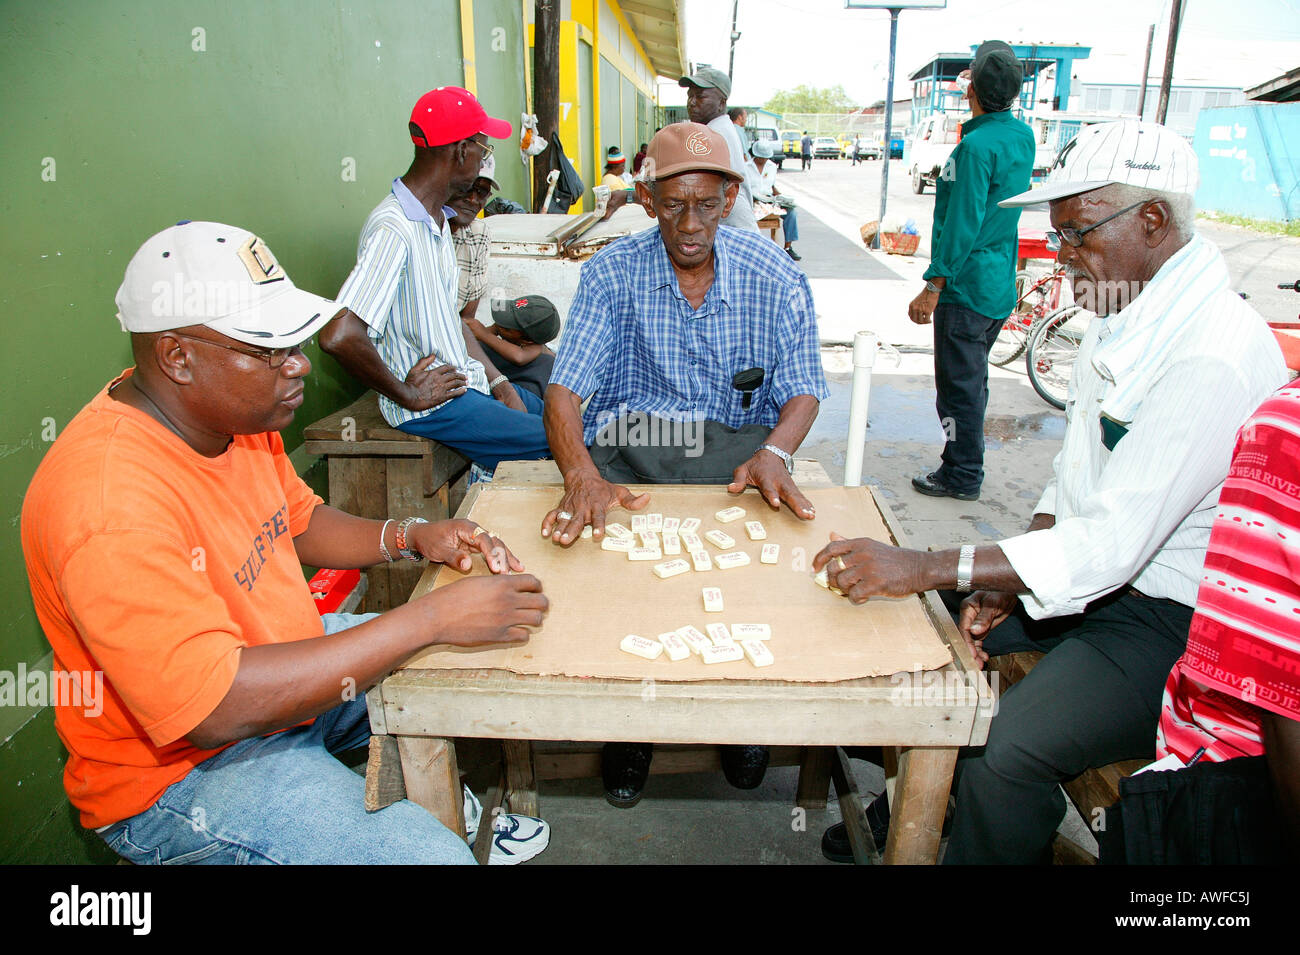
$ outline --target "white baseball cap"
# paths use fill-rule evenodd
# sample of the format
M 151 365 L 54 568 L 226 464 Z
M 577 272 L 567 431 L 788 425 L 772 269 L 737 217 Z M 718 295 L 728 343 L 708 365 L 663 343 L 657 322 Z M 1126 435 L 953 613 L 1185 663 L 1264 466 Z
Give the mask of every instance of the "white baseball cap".
M 1068 197 L 1113 184 L 1125 184 L 1163 192 L 1193 194 L 1199 185 L 1198 161 L 1192 148 L 1182 136 L 1160 124 L 1126 120 L 1087 126 L 1059 152 L 1044 186 L 999 201 L 999 207 L 1019 207 L 1040 204 Z
M 149 238 L 131 258 L 116 297 L 120 325 L 126 332 L 151 333 L 200 324 L 236 340 L 266 348 L 292 347 L 307 340 L 339 311 L 333 302 L 297 288 L 260 238 L 240 228 L 213 222 L 184 221 Z
M 501 187 L 495 178 L 496 164 L 495 155 L 489 154 L 483 160 L 477 178 L 485 178 L 497 192 L 501 191 Z

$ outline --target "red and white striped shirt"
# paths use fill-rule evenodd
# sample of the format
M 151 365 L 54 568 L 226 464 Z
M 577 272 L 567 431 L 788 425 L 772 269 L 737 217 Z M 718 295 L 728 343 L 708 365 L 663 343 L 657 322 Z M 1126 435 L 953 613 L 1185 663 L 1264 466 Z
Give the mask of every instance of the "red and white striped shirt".
M 1173 668 L 1166 685 L 1157 740 L 1157 755 L 1175 754 L 1185 763 L 1204 747 L 1203 758 L 1213 761 L 1263 754 L 1258 707 L 1300 721 L 1300 384 L 1299 380 L 1280 389 L 1257 409 L 1240 431 L 1213 525 L 1186 651 Z

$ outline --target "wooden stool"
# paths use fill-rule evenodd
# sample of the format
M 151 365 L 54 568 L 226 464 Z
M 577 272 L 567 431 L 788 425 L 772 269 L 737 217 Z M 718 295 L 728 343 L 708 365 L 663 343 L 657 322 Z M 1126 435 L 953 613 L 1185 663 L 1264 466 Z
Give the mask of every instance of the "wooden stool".
M 465 494 L 469 461 L 459 453 L 436 442 L 391 428 L 380 414 L 377 393 L 368 392 L 354 402 L 304 429 L 305 451 L 328 459 L 329 504 L 356 516 L 379 520 L 416 516 L 432 521 L 447 519 L 455 511 Z M 366 612 L 383 612 L 406 603 L 424 567 L 400 559 L 392 564 L 373 567 L 367 572 L 369 585 L 362 609 Z

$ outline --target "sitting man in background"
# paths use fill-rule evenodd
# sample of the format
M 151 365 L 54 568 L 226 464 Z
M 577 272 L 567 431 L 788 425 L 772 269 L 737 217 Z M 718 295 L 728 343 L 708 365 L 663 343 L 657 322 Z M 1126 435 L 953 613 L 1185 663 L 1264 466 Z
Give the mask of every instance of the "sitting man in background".
M 1096 313 L 1083 338 L 1072 379 L 1063 447 L 1026 533 L 994 544 L 934 552 L 909 551 L 864 539 L 832 542 L 813 560 L 851 600 L 942 590 L 974 593 L 962 602 L 958 625 L 979 664 L 991 655 L 1028 650 L 1047 651 L 1031 672 L 1003 695 L 986 743 L 958 760 L 956 806 L 944 863 L 1035 863 L 1050 860 L 1052 839 L 1066 809 L 1059 782 L 1114 761 L 1150 757 L 1166 677 L 1184 650 L 1212 523 L 1238 428 L 1256 406 L 1287 379 L 1279 348 L 1265 322 L 1231 290 L 1227 266 L 1217 248 L 1195 232 L 1192 198 L 1198 184 L 1197 157 L 1183 137 L 1157 124 L 1126 121 L 1089 126 L 1063 149 L 1045 187 L 1001 200 L 1011 207 L 1049 202 L 1052 230 L 1047 236 L 1074 281 L 1075 299 Z
M 792 480 L 793 458 L 828 392 L 820 360 L 816 320 L 808 280 L 772 242 L 757 233 L 719 227 L 735 202 L 741 173 L 732 170 L 727 142 L 710 128 L 690 122 L 665 126 L 650 142 L 647 161 L 654 179 L 637 183 L 638 201 L 659 226 L 621 239 L 600 250 L 584 266 L 546 398 L 546 429 L 566 486 L 558 507 L 547 514 L 540 531 L 558 545 L 569 547 L 589 524 L 597 541 L 603 537 L 608 511 L 617 506 L 638 509 L 647 505 L 650 495 L 635 495 L 622 483 L 726 483 L 733 494 L 754 485 L 770 507 L 788 506 L 800 519 L 813 520 L 814 509 Z M 651 744 L 606 744 L 604 766 L 607 799 L 618 807 L 638 802 L 649 771 Z M 760 784 L 768 760 L 766 747 L 736 746 L 723 748 L 723 768 L 732 784 L 749 789 Z M 628 420 L 652 417 L 677 423 L 677 435 L 693 432 L 698 441 L 672 447 L 633 445 Z
M 549 300 L 539 295 L 527 295 L 512 300 L 494 299 L 491 304 L 492 326 L 485 326 L 474 318 L 465 319 L 476 338 L 494 353 L 494 361 L 499 371 L 507 375 L 512 383 L 527 389 L 543 399 L 556 358 L 547 344 L 558 337 L 562 323 L 557 311 Z
M 371 733 L 364 692 L 412 654 L 431 645 L 487 646 L 521 640 L 540 623 L 547 605 L 537 578 L 507 573 L 524 569 L 503 545 L 470 521 L 364 520 L 325 505 L 296 474 L 279 437 L 301 403 L 311 365 L 299 347 L 329 320 L 335 304 L 295 288 L 262 241 L 244 230 L 215 223 L 189 221 L 154 235 L 132 258 L 117 297 L 120 325 L 129 332 L 136 365 L 108 385 L 67 425 L 38 468 L 23 504 L 22 541 L 36 613 L 53 649 L 55 671 L 103 675 L 101 706 L 58 705 L 55 726 L 69 753 L 64 786 L 82 818 L 115 852 L 137 864 L 473 863 L 464 839 L 408 799 L 371 814 L 364 809 L 364 780 L 333 755 L 366 745 Z M 301 565 L 348 569 L 421 556 L 467 572 L 480 554 L 495 575 L 462 580 L 380 615 L 318 614 Z M 513 847 L 518 861 L 545 846 L 545 825 L 531 820 Z M 184 302 L 157 295 L 158 286 L 210 290 Z
M 490 471 L 502 460 L 545 458 L 549 455 L 538 396 L 511 383 L 495 366 L 463 322 L 458 307 L 456 254 L 448 221 L 458 213 L 445 205 L 451 196 L 466 194 L 479 178 L 483 161 L 493 152 L 485 137 L 506 138 L 511 134 L 510 123 L 489 117 L 471 93 L 456 87 L 441 87 L 423 95 L 413 109 L 407 128 L 416 149 L 411 166 L 369 216 L 361 232 L 357 263 L 337 296 L 340 310 L 320 333 L 320 346 L 360 382 L 378 392 L 380 411 L 390 426 L 446 444 Z
M 754 189 L 754 197 L 756 202 L 770 202 L 780 206 L 786 212 L 782 218 L 782 225 L 785 251 L 795 261 L 801 260 L 802 256 L 794 250 L 793 244 L 798 238 L 797 212 L 794 201 L 781 194 L 776 186 L 777 166 L 772 160 L 778 149 L 776 142 L 764 140 L 757 140 L 752 144 L 753 165 L 758 175 L 758 182 Z

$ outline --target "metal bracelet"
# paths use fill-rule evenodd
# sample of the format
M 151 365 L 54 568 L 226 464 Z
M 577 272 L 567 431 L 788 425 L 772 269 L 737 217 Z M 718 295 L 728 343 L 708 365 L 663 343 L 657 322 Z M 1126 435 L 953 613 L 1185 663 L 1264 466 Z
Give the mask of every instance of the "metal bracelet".
M 926 280 L 926 291 L 937 294 L 941 294 L 943 290 L 942 288 L 936 285 L 931 280 Z
M 781 459 L 787 468 L 788 473 L 793 474 L 794 468 L 794 460 L 791 454 L 771 444 L 763 444 L 760 450 L 766 450 Z
M 510 381 L 506 375 L 500 375 L 489 383 L 489 391 L 493 391 L 498 385 Z
M 418 562 L 423 559 L 421 554 L 409 550 L 407 538 L 409 529 L 412 525 L 428 523 L 425 519 L 417 517 L 409 517 L 404 519 L 398 524 L 396 542 L 401 556 L 412 562 Z
M 379 542 L 379 548 L 382 555 L 387 562 L 394 562 L 395 559 L 387 548 L 385 542 L 385 538 L 388 525 L 394 522 L 392 519 L 387 519 L 384 523 L 381 532 Z
M 960 593 L 971 593 L 974 573 L 974 558 L 976 549 L 974 545 L 964 545 L 960 549 L 957 571 L 956 591 Z

